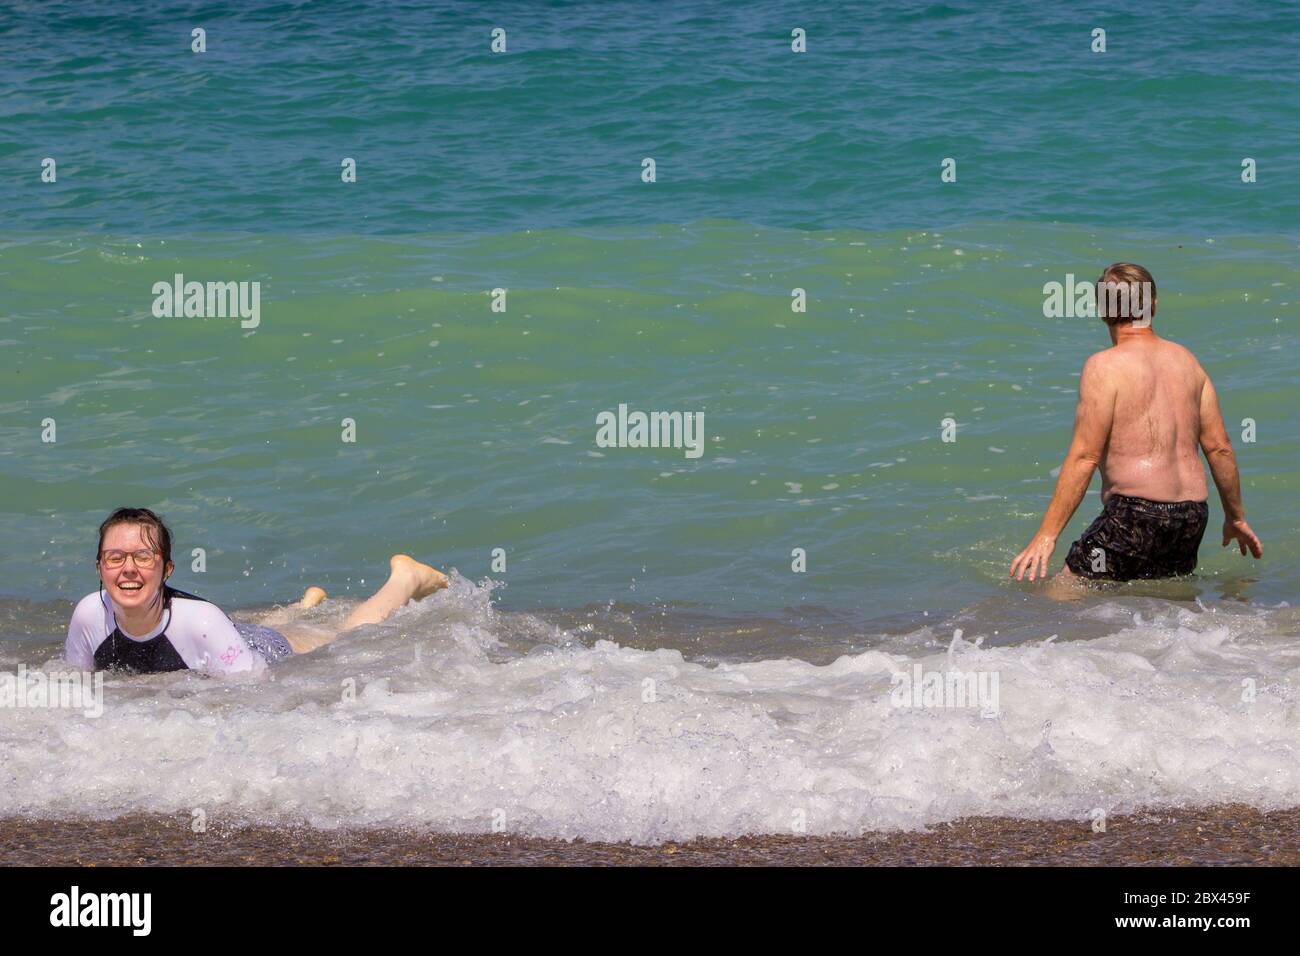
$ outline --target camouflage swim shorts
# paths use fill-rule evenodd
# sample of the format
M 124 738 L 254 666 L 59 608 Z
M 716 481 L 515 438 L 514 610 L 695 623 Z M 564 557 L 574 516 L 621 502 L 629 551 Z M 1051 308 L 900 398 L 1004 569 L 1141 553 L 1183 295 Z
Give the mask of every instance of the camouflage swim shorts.
M 1105 503 L 1102 513 L 1071 546 L 1065 562 L 1072 572 L 1085 578 L 1120 581 L 1168 577 L 1191 573 L 1196 567 L 1198 549 L 1208 521 L 1208 504 L 1203 501 L 1158 502 L 1112 493 Z

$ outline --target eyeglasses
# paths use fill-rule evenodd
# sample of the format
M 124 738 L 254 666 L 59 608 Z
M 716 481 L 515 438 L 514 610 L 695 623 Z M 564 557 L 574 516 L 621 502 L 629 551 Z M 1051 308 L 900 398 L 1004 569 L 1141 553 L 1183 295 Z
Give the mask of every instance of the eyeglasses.
M 137 568 L 143 570 L 151 569 L 156 565 L 158 556 L 157 552 L 145 548 L 131 552 L 127 552 L 120 550 L 106 550 L 101 552 L 99 560 L 106 568 L 115 569 L 123 566 L 128 555 L 132 557 Z

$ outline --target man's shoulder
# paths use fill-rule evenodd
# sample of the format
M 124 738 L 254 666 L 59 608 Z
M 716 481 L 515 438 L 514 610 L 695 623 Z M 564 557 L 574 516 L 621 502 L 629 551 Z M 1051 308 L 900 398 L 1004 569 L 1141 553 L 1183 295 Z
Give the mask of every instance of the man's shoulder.
M 1175 354 L 1195 361 L 1195 355 L 1189 348 L 1177 342 L 1167 338 L 1159 337 L 1158 341 L 1161 347 L 1170 354 Z
M 1083 365 L 1081 375 L 1091 379 L 1108 379 L 1115 375 L 1118 369 L 1123 364 L 1123 356 L 1117 353 L 1116 348 L 1112 347 L 1095 352 L 1086 359 Z
M 1093 353 L 1085 362 L 1085 367 L 1106 368 L 1120 367 L 1131 362 L 1150 362 L 1153 356 L 1163 355 L 1187 362 L 1199 368 L 1199 362 L 1195 355 L 1189 348 L 1169 339 L 1159 338 L 1154 344 L 1154 350 L 1150 345 L 1139 351 L 1119 345 L 1113 345 Z
M 1193 352 L 1185 346 L 1167 339 L 1161 339 L 1161 344 L 1167 359 L 1165 364 L 1168 371 L 1186 376 L 1200 387 L 1208 379 L 1208 375 Z

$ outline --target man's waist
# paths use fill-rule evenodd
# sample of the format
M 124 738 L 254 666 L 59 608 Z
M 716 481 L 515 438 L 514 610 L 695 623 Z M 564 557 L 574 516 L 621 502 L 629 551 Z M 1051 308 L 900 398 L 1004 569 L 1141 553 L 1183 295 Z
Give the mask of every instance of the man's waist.
M 1193 511 L 1208 507 L 1207 499 L 1190 499 L 1171 501 L 1156 500 L 1113 492 L 1105 498 L 1105 509 L 1123 508 L 1151 513 L 1166 513 L 1173 514 Z

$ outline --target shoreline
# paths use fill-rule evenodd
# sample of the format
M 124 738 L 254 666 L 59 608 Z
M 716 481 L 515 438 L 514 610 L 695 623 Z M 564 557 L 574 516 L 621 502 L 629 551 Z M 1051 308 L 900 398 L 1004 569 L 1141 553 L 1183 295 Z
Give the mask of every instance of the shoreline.
M 1067 866 L 1300 865 L 1300 808 L 1265 812 L 1238 805 L 1205 808 L 1145 811 L 1109 818 L 1105 832 L 1094 832 L 1088 821 L 975 817 L 933 827 L 923 832 L 872 832 L 857 836 L 754 835 L 732 838 L 710 838 L 648 846 L 540 838 L 503 834 L 447 834 L 391 829 L 322 830 L 304 826 L 290 828 L 210 825 L 206 833 L 192 833 L 188 815 L 135 814 L 112 820 L 60 820 L 0 817 L 0 865 L 9 866 L 232 866 L 495 865 L 520 866 L 585 865 L 681 866 L 775 865 L 900 866 Z

